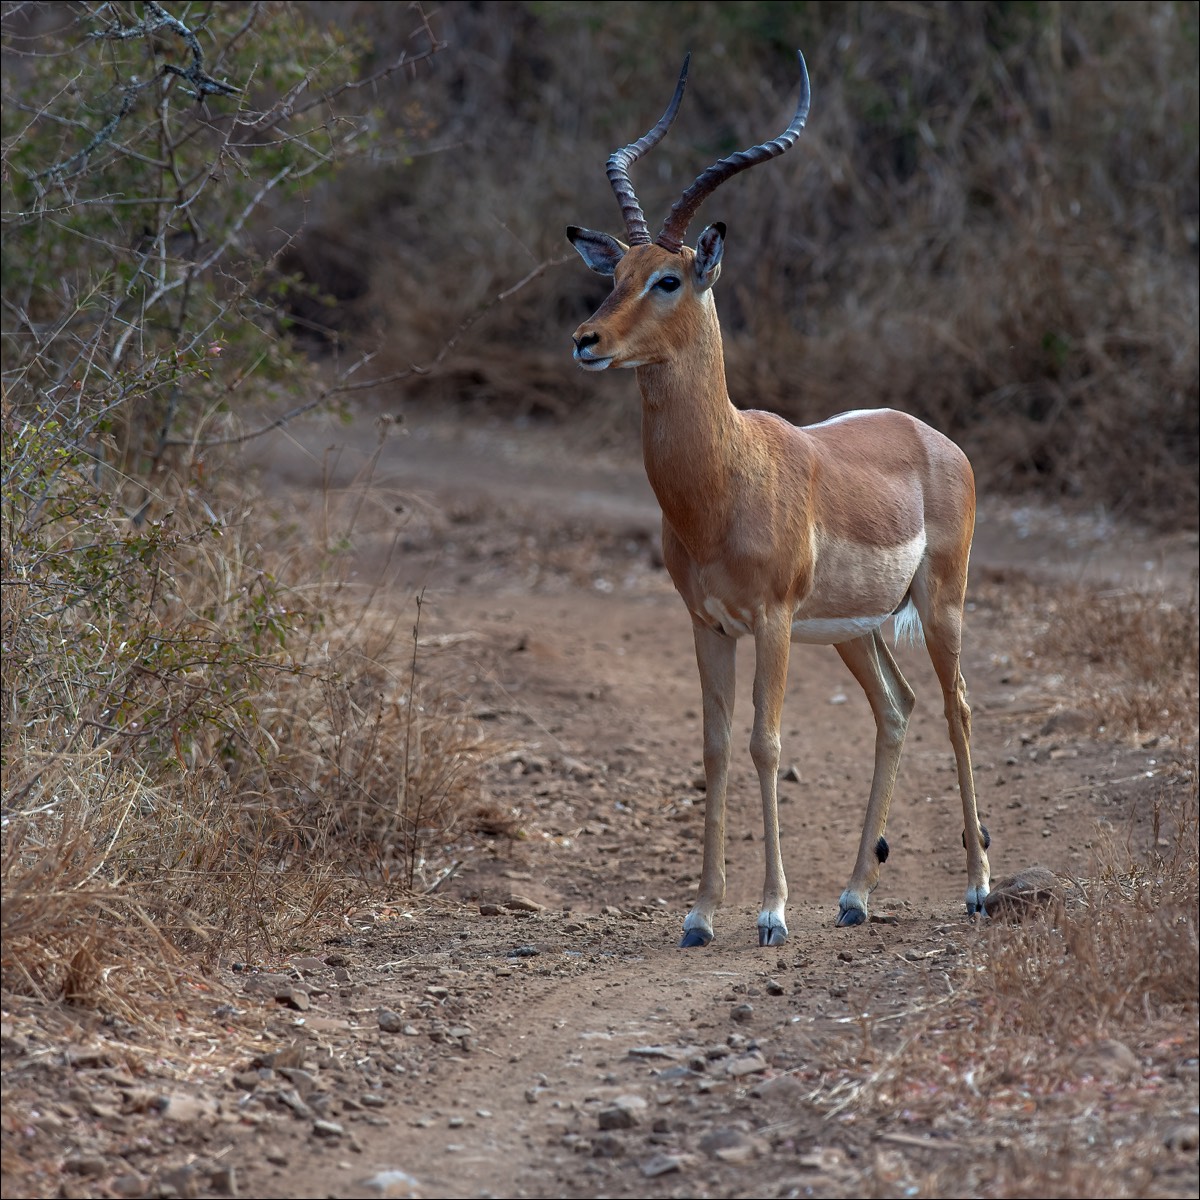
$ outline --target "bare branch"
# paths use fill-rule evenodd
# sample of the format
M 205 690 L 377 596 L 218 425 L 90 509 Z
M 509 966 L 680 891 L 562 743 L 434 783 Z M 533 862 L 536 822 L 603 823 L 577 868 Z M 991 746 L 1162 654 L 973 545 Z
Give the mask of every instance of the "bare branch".
M 192 85 L 196 98 L 212 94 L 229 95 L 240 94 L 241 89 L 214 79 L 205 72 L 203 51 L 194 32 L 153 0 L 149 0 L 143 20 L 131 26 L 122 26 L 115 22 L 88 35 L 90 40 L 125 40 L 148 37 L 166 28 L 184 40 L 192 54 L 192 64 L 185 69 L 168 63 L 149 80 L 139 81 L 135 76 L 125 85 L 119 109 L 92 138 L 88 145 L 68 158 L 36 174 L 33 179 L 49 178 L 59 183 L 78 166 L 81 170 L 96 150 L 111 138 L 120 124 L 132 110 L 138 95 L 157 81 L 169 75 L 179 76 Z
M 353 383 L 347 381 L 372 355 L 359 360 L 341 376 L 338 382 L 324 389 L 314 398 L 286 412 L 266 425 L 247 433 L 227 438 L 204 441 L 173 439 L 162 443 L 167 447 L 183 447 L 200 450 L 249 442 L 287 424 L 295 418 L 313 410 L 335 396 L 376 388 L 415 376 L 428 376 L 440 365 L 465 333 L 496 307 L 523 289 L 551 268 L 572 261 L 573 256 L 568 254 L 542 261 L 521 279 L 495 296 L 463 321 L 443 344 L 432 360 L 424 365 L 413 364 L 409 368 L 383 376 Z

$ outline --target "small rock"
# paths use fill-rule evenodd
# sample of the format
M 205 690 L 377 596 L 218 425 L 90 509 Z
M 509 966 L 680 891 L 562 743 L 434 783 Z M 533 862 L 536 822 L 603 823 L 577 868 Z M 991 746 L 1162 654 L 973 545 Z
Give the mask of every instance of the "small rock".
M 172 1093 L 160 1098 L 158 1106 L 163 1119 L 185 1123 L 190 1123 L 213 1116 L 217 1110 L 216 1104 L 207 1097 L 190 1095 L 183 1093 Z
M 370 1108 L 382 1108 L 386 1106 L 386 1101 L 384 1097 L 375 1093 L 364 1093 L 359 1096 L 359 1102 L 363 1107 Z
M 785 990 L 782 984 L 774 978 L 771 978 L 766 981 L 765 988 L 768 994 L 775 996 L 779 996 L 784 994 Z
M 598 1122 L 600 1130 L 628 1129 L 639 1125 L 647 1108 L 647 1101 L 639 1095 L 624 1095 L 616 1098 L 609 1107 L 602 1109 L 598 1114 Z
M 801 783 L 801 775 L 799 770 L 793 763 L 780 771 L 780 781 Z
M 510 911 L 531 913 L 544 912 L 544 906 L 528 898 L 513 893 L 504 903 L 504 907 Z
M 512 958 L 522 958 L 538 956 L 542 953 L 538 947 L 530 945 L 520 946 L 508 951 L 507 957 Z
M 212 1189 L 234 1198 L 238 1197 L 236 1169 L 232 1164 L 222 1164 L 212 1168 L 209 1177 L 209 1182 Z
M 725 1073 L 731 1077 L 736 1078 L 765 1071 L 768 1065 L 764 1057 L 758 1051 L 733 1057 L 725 1063 Z
M 629 1057 L 648 1059 L 658 1059 L 677 1060 L 686 1056 L 687 1052 L 673 1047 L 658 1045 L 646 1045 L 631 1048 L 628 1052 Z
M 246 994 L 266 996 L 285 1003 L 294 1008 L 305 1010 L 309 1007 L 307 991 L 291 976 L 276 974 L 249 975 L 245 980 L 243 986 Z
M 403 1017 L 392 1010 L 385 1008 L 380 1008 L 377 1015 L 378 1024 L 381 1031 L 387 1033 L 402 1033 L 405 1025 Z
M 292 1111 L 297 1118 L 307 1119 L 313 1116 L 312 1110 L 300 1096 L 295 1088 L 280 1089 L 277 1095 L 277 1100 Z
M 1054 872 L 1043 866 L 1031 866 L 996 882 L 983 903 L 988 917 L 1019 919 L 1062 903 L 1066 897 L 1062 882 Z
M 479 912 L 481 916 L 490 917 L 495 917 L 501 915 L 501 909 L 497 904 L 491 903 L 481 903 L 479 906 Z
M 611 1133 L 600 1133 L 592 1143 L 592 1156 L 599 1158 L 612 1158 L 621 1156 L 624 1152 L 624 1147 L 619 1139 Z
M 732 1164 L 745 1163 L 757 1153 L 758 1147 L 755 1141 L 739 1130 L 726 1127 L 715 1129 L 701 1138 L 699 1143 L 700 1149 L 710 1156 Z
M 745 1023 L 752 1019 L 754 1010 L 752 1005 L 748 1003 L 740 1003 L 732 1008 L 730 1014 L 733 1020 L 740 1023 Z
M 639 1168 L 645 1178 L 654 1178 L 669 1173 L 681 1170 L 687 1160 L 687 1156 L 678 1154 L 658 1153 L 643 1161 Z
M 785 1073 L 757 1082 L 751 1090 L 751 1095 L 760 1098 L 776 1097 L 790 1104 L 796 1104 L 807 1089 L 793 1074 Z
M 109 1161 L 100 1155 L 79 1155 L 65 1159 L 62 1167 L 67 1173 L 93 1178 L 106 1174 L 110 1167 Z
M 114 1194 L 127 1200 L 139 1200 L 147 1195 L 149 1186 L 147 1180 L 137 1172 L 127 1171 L 118 1175 L 110 1181 L 109 1187 Z
M 194 1165 L 187 1164 L 176 1168 L 160 1172 L 155 1179 L 155 1190 L 157 1194 L 175 1196 L 188 1200 L 197 1196 L 200 1189 L 199 1173 Z
M 278 1073 L 294 1086 L 297 1092 L 306 1101 L 318 1088 L 318 1080 L 312 1072 L 298 1067 L 282 1067 Z
M 380 1196 L 397 1200 L 420 1200 L 420 1185 L 414 1177 L 401 1169 L 386 1169 L 361 1182 L 360 1186 L 365 1190 L 373 1192 Z
M 317 1137 L 327 1139 L 336 1139 L 344 1136 L 345 1130 L 339 1123 L 322 1119 L 318 1119 L 313 1122 L 313 1134 Z

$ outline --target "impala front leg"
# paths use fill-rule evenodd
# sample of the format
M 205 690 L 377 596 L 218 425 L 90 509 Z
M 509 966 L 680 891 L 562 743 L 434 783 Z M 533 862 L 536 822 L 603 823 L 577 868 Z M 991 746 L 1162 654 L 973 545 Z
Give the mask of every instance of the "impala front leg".
M 762 799 L 764 832 L 765 876 L 762 906 L 758 920 L 759 946 L 778 946 L 786 941 L 788 934 L 784 913 L 788 892 L 782 861 L 778 815 L 777 786 L 780 755 L 780 729 L 790 650 L 790 615 L 781 611 L 761 614 L 755 628 L 756 664 L 754 687 L 755 716 L 750 750 L 759 778 Z
M 705 946 L 713 939 L 713 916 L 725 895 L 725 815 L 732 732 L 732 719 L 735 695 L 735 640 L 694 621 L 693 625 L 703 704 L 703 753 L 706 787 L 703 862 L 698 899 L 685 919 L 681 947 Z

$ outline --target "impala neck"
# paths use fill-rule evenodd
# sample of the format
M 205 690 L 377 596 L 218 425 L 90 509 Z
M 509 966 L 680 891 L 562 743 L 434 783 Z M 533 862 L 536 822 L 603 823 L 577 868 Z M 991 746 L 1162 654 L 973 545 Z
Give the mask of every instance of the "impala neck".
M 648 478 L 667 520 L 679 532 L 721 524 L 730 493 L 728 484 L 738 453 L 742 419 L 729 398 L 725 375 L 721 334 L 711 296 L 696 330 L 668 361 L 640 367 L 636 371 L 642 398 L 642 434 L 643 456 Z

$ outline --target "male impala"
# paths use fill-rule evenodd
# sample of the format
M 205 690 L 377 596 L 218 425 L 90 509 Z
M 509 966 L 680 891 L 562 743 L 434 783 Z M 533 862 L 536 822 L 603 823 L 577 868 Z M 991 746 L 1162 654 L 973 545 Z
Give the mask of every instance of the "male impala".
M 702 201 L 730 176 L 790 149 L 806 121 L 811 90 L 801 54 L 802 92 L 794 120 L 779 138 L 720 160 L 704 171 L 676 202 L 653 244 L 630 180 L 628 167 L 662 139 L 677 113 L 687 79 L 687 60 L 666 114 L 644 137 L 610 156 L 606 170 L 624 217 L 629 246 L 604 233 L 569 226 L 568 237 L 590 269 L 614 279 L 612 294 L 574 334 L 574 358 L 583 369 L 636 368 L 641 397 L 644 467 L 663 511 L 663 559 L 691 615 L 703 698 L 703 752 L 707 791 L 702 875 L 697 901 L 685 919 L 681 946 L 704 946 L 713 938 L 713 916 L 725 893 L 724 834 L 734 692 L 736 638 L 750 633 L 755 643 L 754 719 L 750 750 L 761 783 L 767 867 L 758 930 L 760 946 L 784 943 L 786 884 L 780 851 L 776 793 L 781 719 L 791 641 L 833 645 L 867 695 L 877 726 L 874 775 L 855 867 L 840 901 L 839 926 L 863 923 L 888 850 L 884 830 L 914 695 L 886 646 L 880 628 L 893 615 L 901 632 L 923 633 L 943 694 L 964 812 L 968 914 L 980 912 L 989 887 L 988 835 L 978 818 L 969 749 L 970 713 L 960 666 L 962 614 L 975 509 L 973 473 L 964 455 L 950 440 L 909 415 L 886 409 L 849 412 L 801 429 L 768 412 L 736 410 L 727 394 L 721 335 L 712 290 L 720 271 L 726 227 L 714 222 L 701 233 L 694 250 L 683 245 L 686 228 Z

